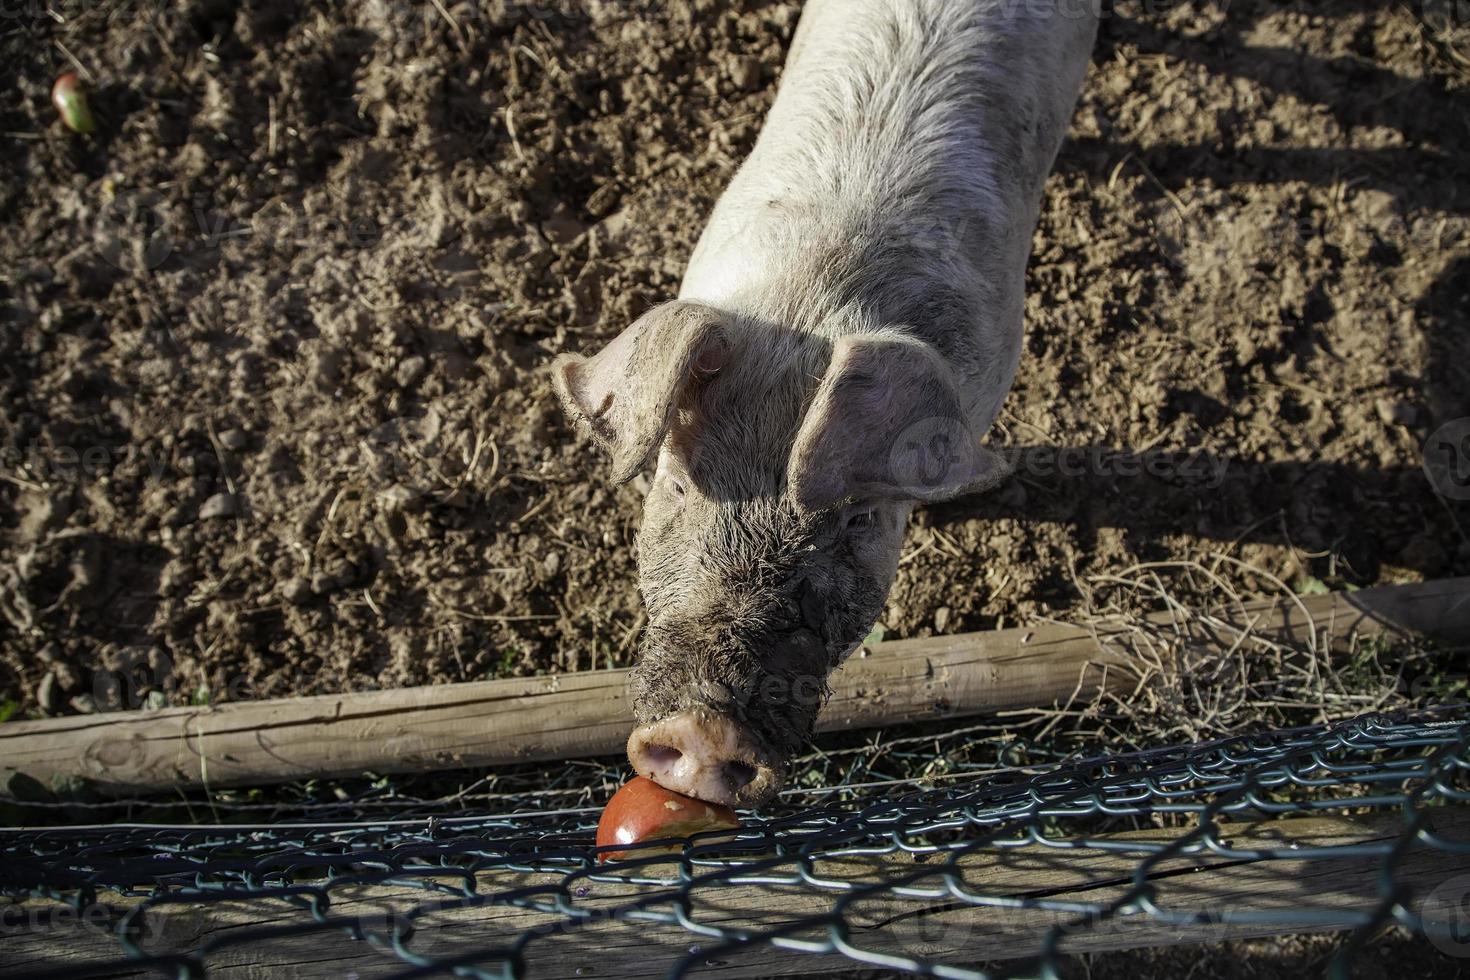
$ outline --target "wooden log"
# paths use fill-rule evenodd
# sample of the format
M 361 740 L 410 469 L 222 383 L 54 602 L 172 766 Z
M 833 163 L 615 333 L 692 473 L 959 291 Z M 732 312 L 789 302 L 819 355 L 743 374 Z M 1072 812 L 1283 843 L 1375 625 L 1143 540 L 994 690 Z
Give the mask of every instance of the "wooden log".
M 21 721 L 0 725 L 0 785 L 19 772 L 51 786 L 83 779 L 106 793 L 135 794 L 177 788 L 260 784 L 300 779 L 508 764 L 620 752 L 633 722 L 625 690 L 625 670 L 610 670 L 519 679 Z M 1090 700 L 1101 690 L 1128 691 L 1139 683 L 1139 666 L 1126 641 L 1141 625 L 1137 619 L 1086 624 L 1058 624 L 882 643 L 856 654 L 832 676 L 833 696 L 818 719 L 819 732 L 1052 706 L 1073 699 Z M 1169 612 L 1146 618 L 1141 624 L 1207 653 L 1228 650 L 1242 631 L 1300 645 L 1312 641 L 1320 648 L 1352 637 L 1420 632 L 1458 643 L 1470 638 L 1470 579 L 1456 579 L 1256 603 L 1185 623 Z
M 1239 859 L 1207 851 L 1180 854 L 1152 865 L 1145 875 L 1155 906 L 1173 915 L 1173 921 L 1138 914 L 1086 919 L 1052 908 L 1024 907 L 1038 900 L 1104 907 L 1129 893 L 1146 845 L 1168 845 L 1186 830 L 1155 828 L 1108 835 L 1068 850 L 1039 846 L 977 852 L 955 863 L 966 893 L 982 900 L 974 905 L 946 897 L 901 897 L 887 891 L 848 903 L 846 941 L 856 949 L 883 956 L 918 957 L 962 965 L 1036 957 L 1048 927 L 1072 924 L 1059 949 L 1065 954 L 1350 929 L 1380 903 L 1379 857 L 1354 854 L 1339 857 Z M 495 904 L 421 916 L 407 948 L 424 956 L 448 958 L 508 947 L 523 937 L 524 976 L 638 978 L 663 975 L 695 946 L 708 954 L 695 976 L 734 977 L 797 975 L 856 968 L 859 964 L 832 954 L 802 954 L 760 942 L 714 953 L 717 941 L 669 924 L 619 918 L 615 911 L 659 891 L 658 886 L 600 881 L 563 897 L 593 915 L 581 926 L 535 909 Z M 437 896 L 400 885 L 334 889 L 329 915 L 339 925 L 302 933 L 311 913 L 278 900 L 226 900 L 159 906 L 143 917 L 143 949 L 155 955 L 203 952 L 210 977 L 238 980 L 385 976 L 404 964 L 379 946 L 349 939 L 339 927 L 353 922 L 370 932 L 387 933 L 392 917 Z M 845 882 L 890 882 L 919 868 L 908 853 L 812 858 L 806 885 L 701 885 L 692 890 L 686 916 L 698 924 L 756 932 L 795 927 L 833 912 Z M 37 899 L 6 909 L 0 952 L 15 975 L 138 977 L 158 975 L 144 968 L 115 963 L 119 947 L 99 924 Z M 1399 813 L 1220 823 L 1219 840 L 1240 850 L 1289 851 L 1394 842 L 1403 827 Z M 1445 924 L 1458 921 L 1464 888 L 1445 887 L 1470 872 L 1470 858 L 1415 844 L 1404 853 L 1393 879 L 1425 918 Z M 553 875 L 484 870 L 478 874 L 480 895 L 559 882 Z M 1442 839 L 1463 840 L 1470 832 L 1470 808 L 1436 810 L 1432 828 Z M 829 934 L 827 922 L 796 928 L 786 938 L 820 944 Z M 943 861 L 935 858 L 933 874 L 913 886 L 943 893 Z M 494 972 L 505 960 L 487 954 L 476 965 Z M 137 900 L 117 897 L 116 912 Z

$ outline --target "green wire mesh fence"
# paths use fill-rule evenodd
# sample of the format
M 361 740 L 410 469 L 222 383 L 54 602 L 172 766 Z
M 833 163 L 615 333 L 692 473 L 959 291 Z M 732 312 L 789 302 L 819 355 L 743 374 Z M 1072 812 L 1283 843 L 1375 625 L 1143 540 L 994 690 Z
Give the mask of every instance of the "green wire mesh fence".
M 406 799 L 386 818 L 361 801 L 340 803 L 335 820 L 201 825 L 112 824 L 0 830 L 0 891 L 13 901 L 5 910 L 4 972 L 41 976 L 249 976 L 248 965 L 268 963 L 290 976 L 526 976 L 775 975 L 860 966 L 947 977 L 1058 976 L 1064 956 L 1081 951 L 1323 930 L 1348 930 L 1329 971 L 1346 977 L 1357 950 L 1388 926 L 1405 927 L 1450 956 L 1470 955 L 1470 713 L 1459 707 L 1260 733 L 1197 745 L 1052 763 L 975 752 L 987 740 L 960 732 L 888 744 L 886 753 L 919 752 L 946 763 L 916 779 L 889 779 L 870 766 L 859 783 L 793 789 L 768 813 L 748 816 L 738 834 L 697 836 L 666 854 L 644 847 L 609 862 L 593 848 L 598 805 L 556 806 L 556 796 L 505 795 L 526 806 L 502 813 L 465 812 Z

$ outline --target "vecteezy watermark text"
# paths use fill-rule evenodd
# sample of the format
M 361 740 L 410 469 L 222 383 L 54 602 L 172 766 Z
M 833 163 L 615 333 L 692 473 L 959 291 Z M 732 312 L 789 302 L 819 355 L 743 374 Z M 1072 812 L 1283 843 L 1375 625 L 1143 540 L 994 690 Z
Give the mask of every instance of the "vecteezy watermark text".
M 432 219 L 413 213 L 313 212 L 276 201 L 249 213 L 237 213 L 233 208 L 217 206 L 207 199 L 196 199 L 183 207 L 150 190 L 125 190 L 116 194 L 97 210 L 92 229 L 93 245 L 98 254 L 112 266 L 130 272 L 156 269 L 178 251 L 222 249 L 233 243 L 284 252 L 314 244 L 358 250 L 375 248 L 391 234 L 402 240 L 415 240 L 433 230 Z

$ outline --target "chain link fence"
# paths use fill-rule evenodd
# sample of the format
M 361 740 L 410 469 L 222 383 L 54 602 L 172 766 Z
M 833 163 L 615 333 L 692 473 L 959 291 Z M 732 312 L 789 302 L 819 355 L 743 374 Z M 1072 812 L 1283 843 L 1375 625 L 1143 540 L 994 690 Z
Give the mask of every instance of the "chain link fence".
M 10 969 L 37 976 L 255 976 L 250 967 L 301 977 L 778 975 L 863 966 L 945 977 L 1058 976 L 1067 955 L 1084 951 L 1324 930 L 1349 931 L 1329 969 L 1347 977 L 1356 950 L 1393 924 L 1414 931 L 1444 954 L 1470 956 L 1470 711 L 1460 707 L 1279 730 L 1174 748 L 1054 763 L 969 729 L 884 743 L 861 767 L 809 758 L 809 772 L 857 774 L 844 784 L 798 786 L 732 836 L 695 837 L 670 854 L 642 847 L 620 861 L 600 861 L 592 840 L 611 772 L 597 765 L 566 767 L 585 783 L 500 795 L 517 806 L 496 814 L 405 799 L 387 817 L 362 801 L 341 803 L 333 819 L 209 824 L 97 824 L 0 831 L 0 877 Z M 905 751 L 929 760 L 918 777 L 885 778 L 879 756 L 906 772 Z

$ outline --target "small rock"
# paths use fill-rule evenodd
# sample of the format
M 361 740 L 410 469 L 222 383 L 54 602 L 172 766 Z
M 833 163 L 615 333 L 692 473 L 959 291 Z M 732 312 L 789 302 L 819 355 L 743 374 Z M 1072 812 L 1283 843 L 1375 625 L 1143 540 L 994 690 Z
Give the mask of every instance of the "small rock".
M 246 351 L 240 354 L 234 361 L 231 368 L 231 382 L 236 390 L 250 390 L 264 377 L 264 364 L 261 358 L 253 352 Z
M 239 513 L 239 502 L 235 495 L 227 492 L 219 492 L 208 498 L 200 507 L 197 514 L 198 520 L 207 520 L 215 518 L 234 516 Z
M 159 684 L 165 683 L 172 672 L 173 666 L 172 660 L 164 649 L 160 647 L 150 647 L 147 651 L 145 657 L 151 677 Z
M 792 3 L 782 3 L 768 9 L 764 14 L 770 22 L 782 30 L 790 30 L 797 20 L 799 15 L 797 4 Z
M 632 226 L 632 219 L 626 208 L 607 215 L 596 227 L 604 242 L 617 242 L 625 236 Z
M 244 449 L 248 443 L 248 437 L 245 432 L 237 428 L 231 428 L 223 431 L 219 434 L 219 440 L 222 446 L 232 451 L 238 451 Z
M 617 186 L 610 182 L 601 185 L 589 196 L 584 205 L 586 211 L 595 217 L 603 218 L 613 211 L 620 199 L 620 194 Z
M 556 245 L 570 245 L 586 231 L 586 226 L 576 219 L 565 205 L 559 205 L 551 216 L 541 223 L 541 229 L 546 238 Z
M 22 513 L 17 532 L 18 539 L 25 544 L 41 540 L 46 536 L 46 531 L 63 523 L 71 510 L 70 493 L 63 495 L 44 497 L 33 494 L 24 494 L 21 498 L 23 503 L 20 509 Z
M 753 58 L 745 57 L 732 59 L 729 63 L 729 74 L 732 82 L 738 89 L 746 91 L 754 91 L 760 87 L 762 80 L 762 69 L 759 61 Z
M 171 560 L 164 565 L 159 575 L 157 590 L 158 596 L 167 596 L 179 594 L 184 590 L 190 577 L 189 570 L 181 560 Z
M 941 606 L 936 611 L 934 617 L 935 630 L 941 633 L 945 631 L 950 619 L 951 611 L 949 607 L 945 606 Z
M 318 389 L 325 392 L 333 390 L 337 385 L 347 360 L 345 352 L 335 347 L 327 347 L 318 351 L 312 364 L 311 373 Z
M 43 678 L 37 690 L 37 699 L 41 708 L 48 713 L 54 713 L 58 708 L 61 694 L 59 680 L 54 672 L 48 672 Z
M 76 667 L 66 662 L 61 662 L 56 664 L 53 671 L 62 690 L 69 692 L 77 690 L 81 687 L 81 676 Z
M 81 714 L 91 714 L 97 711 L 96 701 L 92 694 L 84 694 L 76 696 L 70 699 L 69 704 L 74 710 Z
M 416 384 L 423 376 L 427 369 L 427 361 L 423 356 L 413 355 L 402 360 L 397 367 L 395 374 L 396 383 L 402 388 L 409 388 Z
M 311 585 L 304 577 L 296 576 L 285 581 L 281 587 L 281 595 L 287 601 L 293 604 L 300 605 L 311 599 L 313 595 Z
M 344 564 L 339 564 L 327 569 L 319 569 L 312 574 L 310 582 L 311 591 L 320 596 L 328 595 L 339 590 L 347 584 L 351 576 L 350 569 Z
M 396 483 L 379 493 L 378 498 L 384 509 L 390 513 L 398 512 L 405 509 L 412 503 L 419 498 L 420 494 L 409 487 Z
M 1407 427 L 1413 425 L 1418 415 L 1417 408 L 1410 403 L 1402 400 L 1380 399 L 1376 402 L 1376 411 L 1383 423 Z

